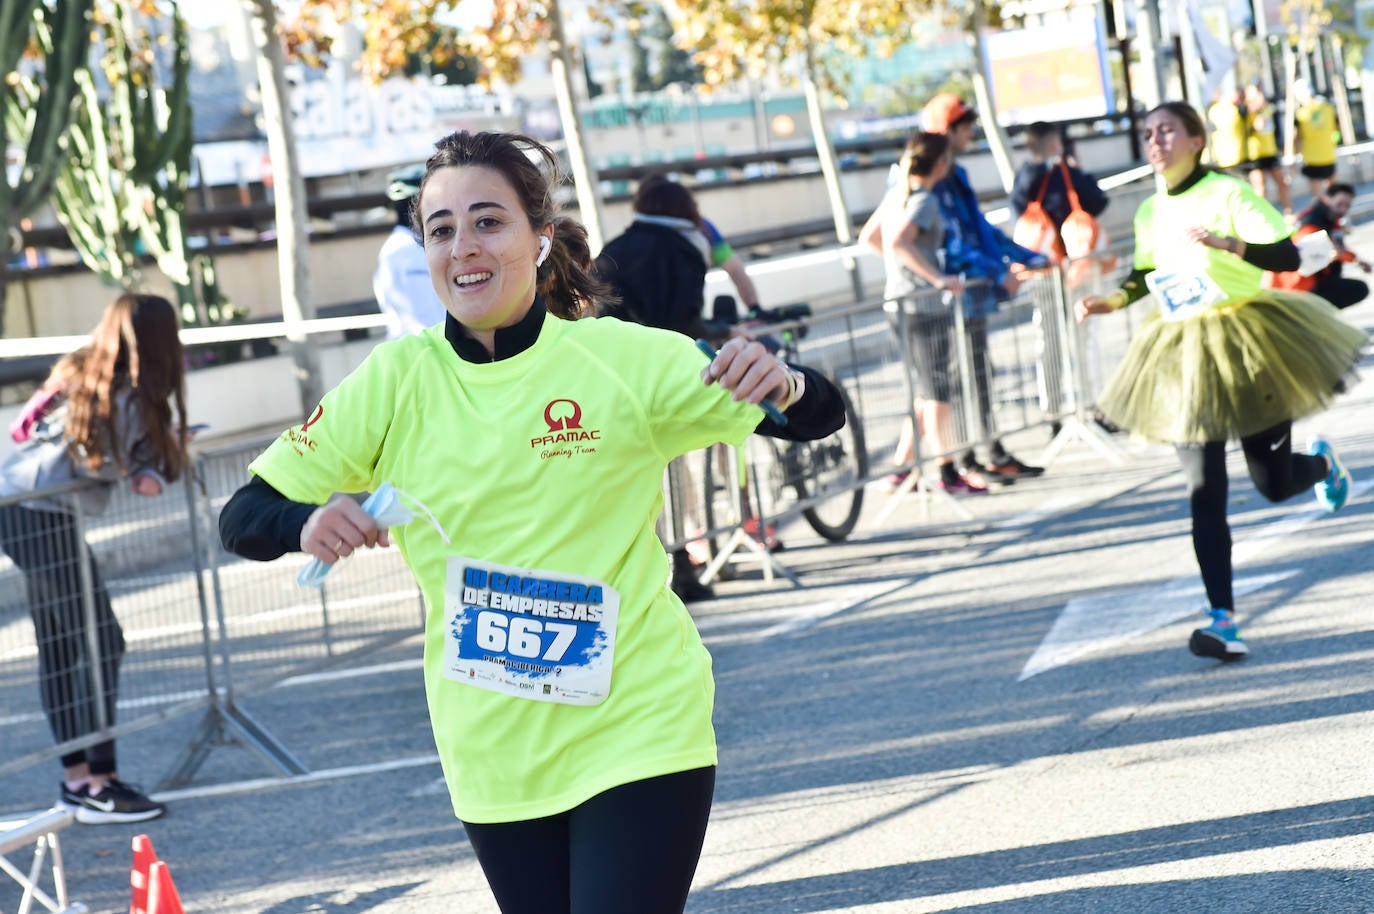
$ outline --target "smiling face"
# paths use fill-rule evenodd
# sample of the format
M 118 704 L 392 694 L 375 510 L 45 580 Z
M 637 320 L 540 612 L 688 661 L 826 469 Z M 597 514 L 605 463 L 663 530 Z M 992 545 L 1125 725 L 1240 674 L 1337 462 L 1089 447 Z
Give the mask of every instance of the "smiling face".
M 430 174 L 418 204 L 426 256 L 434 289 L 450 314 L 491 351 L 496 329 L 513 325 L 525 316 L 535 297 L 540 234 L 534 230 L 513 186 L 500 171 L 482 165 L 444 167 Z
M 1169 108 L 1158 108 L 1146 118 L 1143 134 L 1146 156 L 1154 171 L 1163 177 L 1167 186 L 1173 187 L 1187 177 L 1197 165 L 1205 140 L 1203 136 L 1190 134 L 1185 121 Z

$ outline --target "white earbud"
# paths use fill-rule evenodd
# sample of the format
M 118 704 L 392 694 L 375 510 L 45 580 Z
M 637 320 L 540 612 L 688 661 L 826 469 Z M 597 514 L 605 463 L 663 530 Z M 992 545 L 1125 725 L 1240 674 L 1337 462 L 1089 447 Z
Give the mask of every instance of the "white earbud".
M 539 239 L 539 243 L 540 251 L 536 260 L 536 267 L 540 266 L 544 263 L 548 256 L 551 248 L 551 241 L 547 236 L 541 235 Z

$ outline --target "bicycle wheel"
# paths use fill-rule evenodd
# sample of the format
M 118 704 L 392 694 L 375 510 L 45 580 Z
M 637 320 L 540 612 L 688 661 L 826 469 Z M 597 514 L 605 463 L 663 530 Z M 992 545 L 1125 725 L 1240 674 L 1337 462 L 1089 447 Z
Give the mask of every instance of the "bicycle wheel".
M 832 379 L 841 396 L 846 420 L 843 427 L 823 440 L 793 443 L 785 460 L 789 466 L 790 483 L 803 501 L 813 496 L 820 499 L 803 510 L 804 517 L 817 534 L 830 541 L 842 541 L 853 532 L 861 512 L 864 494 L 863 481 L 868 473 L 868 462 L 862 424 L 850 397 L 843 387 Z

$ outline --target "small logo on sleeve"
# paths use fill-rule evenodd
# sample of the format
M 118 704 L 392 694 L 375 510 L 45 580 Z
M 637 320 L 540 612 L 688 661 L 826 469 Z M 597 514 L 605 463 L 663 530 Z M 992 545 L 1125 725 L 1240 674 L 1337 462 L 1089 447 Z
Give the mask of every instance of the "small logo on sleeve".
M 307 434 L 310 427 L 322 418 L 324 410 L 322 404 L 318 404 L 308 419 L 303 423 L 299 429 L 289 428 L 284 432 L 284 437 L 288 440 L 299 455 L 304 456 L 306 450 L 313 451 L 317 450 L 317 442 Z
M 583 415 L 582 407 L 575 401 L 568 399 L 555 399 L 548 403 L 543 412 L 543 420 L 548 433 L 531 437 L 530 442 L 531 449 L 542 449 L 541 455 L 543 459 L 558 456 L 570 457 L 576 454 L 594 453 L 597 447 L 592 443 L 601 440 L 601 430 L 596 428 L 585 428 L 582 421 Z

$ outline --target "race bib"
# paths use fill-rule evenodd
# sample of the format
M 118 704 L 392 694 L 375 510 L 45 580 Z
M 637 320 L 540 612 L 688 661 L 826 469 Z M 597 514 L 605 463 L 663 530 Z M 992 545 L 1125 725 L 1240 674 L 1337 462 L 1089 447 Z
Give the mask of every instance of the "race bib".
M 1146 282 L 1159 304 L 1162 319 L 1168 321 L 1180 321 L 1196 315 L 1226 300 L 1226 294 L 1206 273 L 1163 273 L 1155 270 L 1146 277 Z
M 513 567 L 455 556 L 448 561 L 445 594 L 445 635 L 442 673 L 445 678 L 514 697 L 577 705 L 595 705 L 606 699 L 610 688 L 620 594 L 602 581 L 587 577 Z

